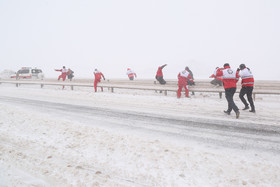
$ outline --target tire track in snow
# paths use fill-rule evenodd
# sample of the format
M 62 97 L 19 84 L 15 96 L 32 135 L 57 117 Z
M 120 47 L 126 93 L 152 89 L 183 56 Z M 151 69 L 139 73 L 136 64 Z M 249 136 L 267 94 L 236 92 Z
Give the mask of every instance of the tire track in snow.
M 135 112 L 118 110 L 92 106 L 77 105 L 38 100 L 9 97 L 4 97 L 0 97 L 2 102 L 6 102 L 24 106 L 40 111 L 62 115 L 70 116 L 74 120 L 87 122 L 91 120 L 102 119 L 107 122 L 111 123 L 115 126 L 137 130 L 141 130 L 150 133 L 160 133 L 168 136 L 185 140 L 191 140 L 217 146 L 246 150 L 256 150 L 268 152 L 272 152 L 278 154 L 280 153 L 280 127 L 257 124 L 247 124 L 237 120 L 233 122 L 231 121 L 208 120 L 195 118 L 183 119 L 185 118 L 178 119 L 173 116 L 159 115 L 141 112 Z M 117 121 L 121 121 L 122 123 L 117 123 Z

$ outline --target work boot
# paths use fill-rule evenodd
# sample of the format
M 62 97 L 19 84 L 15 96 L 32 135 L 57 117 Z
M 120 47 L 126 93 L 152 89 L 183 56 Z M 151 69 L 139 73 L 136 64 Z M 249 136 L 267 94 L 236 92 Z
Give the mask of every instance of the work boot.
M 244 110 L 246 110 L 250 108 L 248 107 L 250 106 L 246 105 L 245 108 L 241 109 Z
M 255 109 L 251 109 L 251 110 L 248 111 L 254 113 L 256 112 Z
M 227 114 L 230 115 L 230 112 L 228 111 L 225 111 L 223 112 Z
M 240 115 L 240 112 L 238 110 L 236 113 L 236 119 L 238 119 Z

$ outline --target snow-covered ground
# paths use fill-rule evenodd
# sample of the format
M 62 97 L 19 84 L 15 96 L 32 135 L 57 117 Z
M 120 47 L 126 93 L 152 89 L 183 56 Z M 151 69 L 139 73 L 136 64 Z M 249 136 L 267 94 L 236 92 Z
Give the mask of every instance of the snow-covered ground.
M 225 125 L 234 128 L 242 125 L 245 129 L 255 126 L 265 128 L 278 128 L 280 124 L 280 96 L 257 95 L 255 102 L 257 113 L 253 114 L 246 111 L 241 111 L 240 119 L 235 119 L 234 115 L 226 116 L 223 112 L 227 105 L 225 98 L 219 99 L 217 94 L 197 94 L 189 98 L 176 99 L 175 93 L 167 96 L 155 92 L 126 90 L 117 90 L 113 93 L 107 91 L 95 93 L 91 90 L 83 88 L 72 91 L 67 88 L 63 90 L 59 87 L 46 87 L 42 89 L 37 86 L 21 86 L 17 88 L 13 85 L 0 84 L 0 186 L 168 186 L 280 186 L 280 152 L 278 148 L 272 151 L 264 146 L 258 149 L 253 146 L 246 146 L 242 132 L 228 131 L 229 136 L 219 135 L 219 129 L 204 129 L 195 125 L 189 128 L 188 124 Z M 279 143 L 279 134 L 274 133 L 272 137 L 267 136 L 261 137 L 261 131 L 254 134 L 246 134 L 248 141 L 255 140 L 256 144 L 264 142 Z M 235 100 L 239 108 L 243 107 L 236 94 Z M 234 137 L 239 144 L 231 145 Z

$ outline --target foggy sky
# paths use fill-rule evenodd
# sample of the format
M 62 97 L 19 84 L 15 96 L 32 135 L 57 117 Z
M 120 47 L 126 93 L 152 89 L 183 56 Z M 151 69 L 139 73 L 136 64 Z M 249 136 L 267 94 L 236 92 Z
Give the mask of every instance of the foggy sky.
M 65 66 L 74 70 L 76 78 L 83 77 L 92 77 L 95 67 L 102 71 L 107 78 L 126 78 L 126 69 L 131 68 L 136 72 L 139 78 L 154 78 L 158 65 L 169 64 L 162 70 L 166 79 L 176 79 L 178 72 L 182 70 L 187 66 L 193 71 L 195 78 L 208 78 L 213 72 L 216 66 L 221 66 L 227 62 L 235 69 L 243 62 L 252 69 L 255 79 L 266 79 L 280 80 L 279 66 L 280 62 L 280 0 L 274 0 L 78 0 L 0 0 L 0 72 L 6 69 L 17 70 L 24 66 L 41 68 L 45 73 L 45 77 L 55 77 L 60 74 L 53 69 Z

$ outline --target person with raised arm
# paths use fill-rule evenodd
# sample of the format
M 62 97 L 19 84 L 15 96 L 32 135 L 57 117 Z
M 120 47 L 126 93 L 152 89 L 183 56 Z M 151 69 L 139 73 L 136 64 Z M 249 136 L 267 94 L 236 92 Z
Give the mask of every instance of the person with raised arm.
M 163 74 L 162 69 L 168 64 L 165 64 L 159 67 L 158 68 L 157 72 L 155 77 L 157 81 L 161 84 L 166 84 L 166 82 L 163 78 Z
M 61 75 L 59 75 L 58 80 L 60 80 L 62 78 L 63 81 L 65 81 L 67 75 L 67 71 L 68 71 L 65 67 L 64 65 L 62 69 L 55 69 L 55 71 L 60 71 L 61 73 Z

